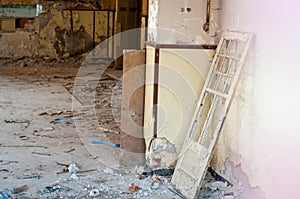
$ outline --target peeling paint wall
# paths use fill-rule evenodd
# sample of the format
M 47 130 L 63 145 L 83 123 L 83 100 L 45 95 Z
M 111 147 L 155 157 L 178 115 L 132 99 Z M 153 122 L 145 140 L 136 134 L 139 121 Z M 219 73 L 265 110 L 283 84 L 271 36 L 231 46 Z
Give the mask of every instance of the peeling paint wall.
M 222 30 L 229 29 L 255 33 L 255 37 L 248 56 L 235 97 L 224 127 L 212 164 L 215 170 L 224 175 L 234 182 L 240 183 L 248 191 L 240 198 L 268 198 L 272 199 L 287 198 L 298 198 L 300 156 L 296 154 L 299 149 L 300 132 L 299 121 L 300 98 L 299 89 L 300 81 L 298 77 L 299 71 L 298 49 L 300 42 L 300 30 L 298 26 L 299 22 L 298 2 L 290 0 L 282 2 L 268 0 L 264 1 L 254 0 L 241 1 L 237 0 L 227 0 L 222 3 Z
M 71 24 L 71 14 L 70 10 L 64 10 L 71 8 L 92 9 L 95 5 L 87 3 L 85 4 L 73 2 L 56 2 L 46 1 L 41 3 L 43 7 L 43 11 L 39 16 L 34 18 L 34 24 L 29 21 L 26 23 L 24 28 L 20 28 L 15 31 L 9 32 L 4 31 L 0 32 L 1 57 L 33 57 L 53 57 L 51 58 L 66 57 L 81 54 L 89 51 L 93 49 L 93 11 L 89 10 L 74 10 L 72 15 L 72 26 Z M 94 37 L 95 45 L 108 38 L 109 35 L 113 34 L 113 12 L 103 11 L 95 11 L 95 35 Z M 107 31 L 108 15 L 110 18 L 110 23 L 109 32 Z M 109 3 L 108 7 L 113 6 Z
M 37 4 L 41 1 L 37 0 L 1 0 L 0 3 L 3 4 Z
M 16 32 L 2 34 L 1 32 L 0 35 L 0 47 L 1 45 L 0 52 L 0 58 L 7 57 L 18 57 L 16 58 L 23 57 L 34 57 L 38 56 L 38 45 L 39 47 L 38 38 L 38 34 L 35 32 L 31 32 L 21 31 L 17 30 Z
M 190 38 L 190 44 L 215 44 L 218 38 L 219 34 L 218 28 L 219 30 L 220 0 L 212 0 L 211 3 L 210 26 L 210 30 L 208 33 L 203 30 L 203 25 L 206 21 L 206 9 L 207 1 L 189 0 L 166 0 L 162 1 L 154 0 L 149 0 L 149 17 L 148 21 L 149 25 L 149 31 L 148 35 L 149 41 L 160 43 L 182 44 L 183 43 L 187 44 L 186 41 L 183 41 L 179 38 L 173 35 L 172 31 L 178 32 L 182 34 L 186 37 Z M 157 31 L 157 29 L 168 29 L 173 30 L 169 33 Z

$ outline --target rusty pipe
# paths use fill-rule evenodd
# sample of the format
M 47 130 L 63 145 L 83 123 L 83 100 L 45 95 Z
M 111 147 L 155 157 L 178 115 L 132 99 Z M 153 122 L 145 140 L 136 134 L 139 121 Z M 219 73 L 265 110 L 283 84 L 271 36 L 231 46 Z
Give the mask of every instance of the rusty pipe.
M 203 23 L 203 29 L 205 32 L 209 32 L 210 20 L 210 12 L 211 8 L 210 10 L 211 6 L 211 0 L 207 0 L 206 16 L 206 21 L 204 25 Z

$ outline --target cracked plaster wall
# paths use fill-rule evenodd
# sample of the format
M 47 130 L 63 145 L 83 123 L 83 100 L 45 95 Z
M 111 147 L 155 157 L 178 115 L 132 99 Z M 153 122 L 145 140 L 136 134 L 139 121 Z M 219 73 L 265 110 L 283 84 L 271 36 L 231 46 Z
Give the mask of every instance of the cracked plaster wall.
M 93 47 L 92 39 L 93 19 L 92 20 L 93 12 L 91 11 L 73 11 L 73 31 L 71 31 L 70 15 L 70 11 L 62 10 L 67 6 L 71 6 L 63 3 L 42 2 L 43 7 L 43 11 L 39 16 L 34 18 L 34 24 L 30 24 L 26 24 L 24 29 L 18 29 L 14 32 L 0 32 L 0 43 L 1 47 L 0 52 L 0 57 L 49 57 L 54 58 L 85 53 L 90 51 Z M 96 15 L 95 42 L 98 43 L 107 38 L 107 12 L 96 11 Z M 113 23 L 111 19 L 110 29 L 112 29 Z M 114 6 L 106 3 L 108 8 Z M 112 18 L 112 13 L 109 17 Z M 24 1 L 25 4 L 28 1 Z M 30 30 L 28 27 L 30 25 Z
M 219 30 L 220 0 L 211 0 L 210 30 L 208 33 L 204 31 L 202 27 L 206 20 L 206 9 L 207 1 L 203 0 L 202 1 L 192 0 L 166 0 L 162 1 L 154 0 L 149 0 L 149 16 L 148 23 L 149 29 L 148 36 L 148 40 L 159 43 L 182 44 L 215 44 L 217 40 L 219 34 Z M 172 31 L 160 31 L 160 29 L 167 29 Z M 177 34 L 178 33 L 182 34 L 182 37 Z M 185 38 L 189 38 L 188 40 Z
M 239 183 L 248 190 L 242 198 L 269 198 L 273 199 L 298 197 L 298 189 L 300 158 L 294 152 L 299 151 L 300 129 L 298 124 L 300 95 L 297 91 L 300 81 L 298 77 L 299 66 L 298 61 L 298 51 L 300 30 L 297 26 L 300 15 L 297 9 L 297 3 L 291 0 L 281 3 L 268 0 L 263 2 L 258 0 L 248 0 L 244 1 L 234 0 L 228 0 L 222 2 L 222 30 L 228 29 L 255 33 L 255 36 L 246 61 L 239 85 L 221 135 L 212 165 L 216 171 L 225 176 L 234 182 Z

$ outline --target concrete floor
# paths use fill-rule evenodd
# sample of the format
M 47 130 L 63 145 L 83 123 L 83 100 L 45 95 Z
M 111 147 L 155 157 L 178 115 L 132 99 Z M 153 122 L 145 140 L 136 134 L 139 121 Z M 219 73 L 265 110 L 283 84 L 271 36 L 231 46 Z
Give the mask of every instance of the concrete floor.
M 13 198 L 124 198 L 181 198 L 174 190 L 170 184 L 171 176 L 141 176 L 136 175 L 138 168 L 123 168 L 118 161 L 121 149 L 102 144 L 92 144 L 93 139 L 119 144 L 119 130 L 121 106 L 121 79 L 122 71 L 107 69 L 103 62 L 89 64 L 85 63 L 81 64 L 78 60 L 59 61 L 47 60 L 0 60 L 0 190 Z M 200 198 L 234 198 L 230 196 L 224 196 L 224 191 L 217 191 L 215 187 L 209 185 L 215 180 L 208 175 Z M 80 169 L 74 176 L 69 172 L 68 168 L 72 162 Z M 129 190 L 129 186 L 138 186 L 139 190 L 133 191 Z
M 81 75 L 77 64 L 54 63 L 27 63 L 25 67 L 19 62 L 8 66 L 1 66 L 0 79 L 0 132 L 1 136 L 0 145 L 0 189 L 14 198 L 156 198 L 160 197 L 167 198 L 174 198 L 179 197 L 168 189 L 170 179 L 166 177 L 160 177 L 160 187 L 151 187 L 156 179 L 152 176 L 141 179 L 137 179 L 136 168 L 122 168 L 118 163 L 120 149 L 101 144 L 91 144 L 91 140 L 100 140 L 115 143 L 119 142 L 118 127 L 118 111 L 111 110 L 120 108 L 120 87 L 117 80 L 103 74 L 100 81 Z M 68 171 L 68 166 L 73 162 L 80 170 L 73 179 Z M 84 67 L 85 74 L 93 74 L 95 68 Z M 129 185 L 138 185 L 139 190 L 133 192 L 129 191 Z M 15 193 L 14 189 L 26 185 L 24 192 Z M 92 197 L 89 193 L 94 189 L 99 192 L 98 196 Z M 52 192 L 47 190 L 55 185 L 57 189 Z M 111 104 L 111 96 L 113 92 L 115 102 Z M 121 73 L 116 71 L 114 75 Z M 79 90 L 84 93 L 80 94 Z

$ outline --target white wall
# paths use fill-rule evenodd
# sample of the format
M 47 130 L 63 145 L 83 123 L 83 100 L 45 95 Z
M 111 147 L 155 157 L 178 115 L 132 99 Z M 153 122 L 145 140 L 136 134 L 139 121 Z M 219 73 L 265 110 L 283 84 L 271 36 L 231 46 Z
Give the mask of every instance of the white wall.
M 181 44 L 188 44 L 186 43 L 195 44 L 215 44 L 218 34 L 219 16 L 220 12 L 219 8 L 220 0 L 212 0 L 211 7 L 210 30 L 208 34 L 204 31 L 202 27 L 206 20 L 206 9 L 207 1 L 205 0 L 200 1 L 198 0 L 149 0 L 149 16 L 148 25 L 149 29 L 148 34 L 148 40 L 154 42 L 158 43 Z M 163 29 L 167 29 L 167 31 L 163 31 Z
M 268 0 L 224 0 L 222 4 L 222 29 L 230 29 L 255 33 L 255 38 L 248 57 L 234 101 L 222 133 L 213 163 L 214 169 L 234 180 L 242 182 L 243 186 L 250 186 L 254 188 L 248 192 L 246 190 L 243 198 L 299 198 L 300 162 L 299 150 L 300 146 L 300 87 L 300 64 L 299 60 L 300 54 L 299 46 L 300 42 L 300 14 L 299 9 L 300 3 L 295 0 L 278 1 Z

